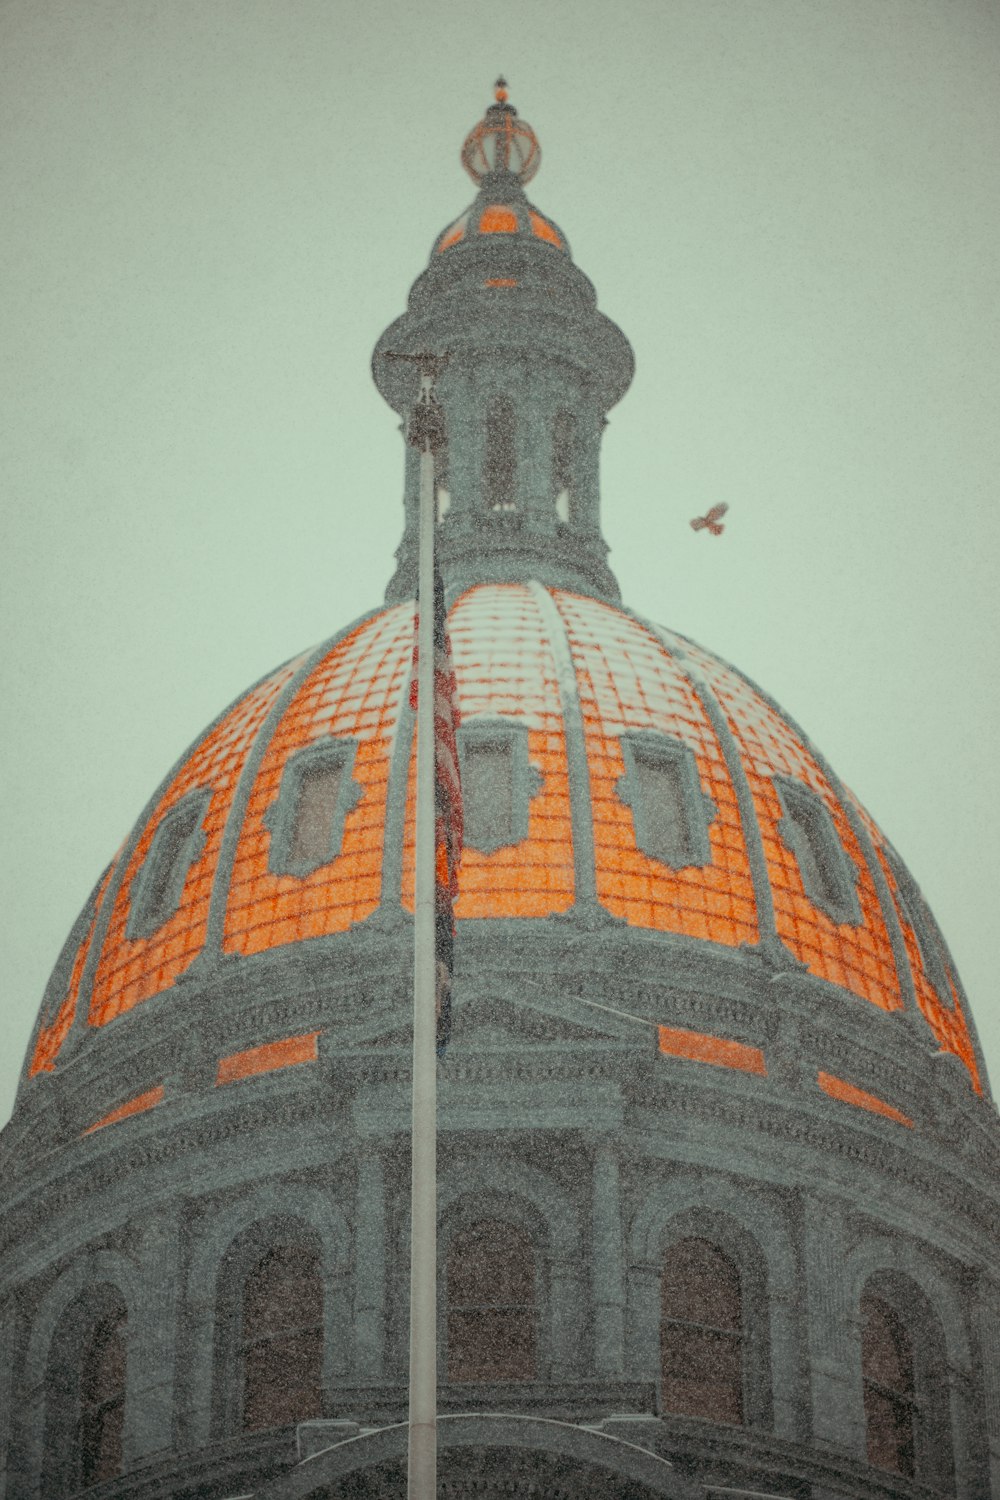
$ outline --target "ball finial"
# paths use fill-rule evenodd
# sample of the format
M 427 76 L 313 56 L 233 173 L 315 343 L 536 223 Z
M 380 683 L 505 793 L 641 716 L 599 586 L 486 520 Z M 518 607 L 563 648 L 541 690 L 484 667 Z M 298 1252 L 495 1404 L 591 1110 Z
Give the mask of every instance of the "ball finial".
M 508 101 L 508 84 L 502 74 L 495 83 L 495 102 L 488 108 L 484 117 L 468 135 L 462 149 L 462 164 L 477 184 L 489 175 L 502 174 L 515 177 L 522 185 L 533 178 L 540 162 L 540 150 L 537 138 L 531 127 L 517 116 L 517 111 Z

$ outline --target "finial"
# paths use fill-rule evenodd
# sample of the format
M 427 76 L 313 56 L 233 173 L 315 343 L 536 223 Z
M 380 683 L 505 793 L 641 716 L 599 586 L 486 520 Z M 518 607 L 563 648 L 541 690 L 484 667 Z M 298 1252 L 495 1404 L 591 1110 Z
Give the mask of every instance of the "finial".
M 488 108 L 484 117 L 468 135 L 462 149 L 462 164 L 477 184 L 490 175 L 503 173 L 515 177 L 522 185 L 531 180 L 537 171 L 540 161 L 540 150 L 537 138 L 531 127 L 517 116 L 517 111 L 508 101 L 508 84 L 502 74 L 495 83 L 495 102 Z

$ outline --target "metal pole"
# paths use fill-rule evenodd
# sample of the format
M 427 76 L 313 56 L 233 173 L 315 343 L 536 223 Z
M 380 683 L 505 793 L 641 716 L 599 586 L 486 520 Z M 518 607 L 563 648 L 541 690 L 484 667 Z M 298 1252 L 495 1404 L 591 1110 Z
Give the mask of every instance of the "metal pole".
M 436 1065 L 435 846 L 434 647 L 433 637 L 435 492 L 434 459 L 429 436 L 425 435 L 420 457 L 418 581 L 419 585 L 414 990 L 412 1081 L 409 1412 L 407 1500 L 435 1500 L 437 1461 L 436 1422 L 437 1372 L 436 1249 Z M 431 400 L 431 375 L 422 375 L 421 401 Z

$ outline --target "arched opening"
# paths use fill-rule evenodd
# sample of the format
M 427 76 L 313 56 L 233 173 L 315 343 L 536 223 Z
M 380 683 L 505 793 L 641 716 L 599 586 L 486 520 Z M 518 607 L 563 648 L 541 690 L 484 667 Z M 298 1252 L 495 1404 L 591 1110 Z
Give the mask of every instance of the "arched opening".
M 556 413 L 553 429 L 552 472 L 552 492 L 558 518 L 566 524 L 576 521 L 576 418 L 572 412 L 564 409 Z
M 124 1301 L 116 1288 L 105 1286 L 90 1289 L 75 1298 L 62 1314 L 50 1345 L 45 1384 L 47 1399 L 45 1427 L 44 1486 L 46 1495 L 65 1495 L 118 1476 L 123 1472 L 125 1408 L 127 1373 L 127 1316 Z
M 536 1271 L 534 1245 L 525 1229 L 502 1220 L 482 1220 L 456 1233 L 450 1244 L 447 1260 L 447 1368 L 449 1381 L 483 1382 L 536 1379 Z
M 661 1402 L 664 1410 L 739 1425 L 744 1422 L 744 1353 L 743 1302 L 738 1267 L 722 1250 L 706 1239 L 691 1237 L 674 1241 L 666 1251 L 661 1286 Z
M 320 1256 L 315 1248 L 285 1243 L 272 1246 L 257 1261 L 243 1282 L 240 1351 L 243 1429 L 251 1432 L 322 1416 L 323 1322 L 323 1289 Z
M 887 1268 L 872 1275 L 862 1290 L 859 1305 L 861 1371 L 867 1459 L 871 1466 L 917 1481 L 935 1490 L 951 1493 L 955 1484 L 955 1387 L 950 1368 L 948 1344 L 941 1315 L 920 1281 Z M 963 1334 L 953 1311 L 952 1333 L 959 1341 Z M 944 1299 L 946 1289 L 939 1287 L 938 1294 Z
M 862 1325 L 862 1367 L 868 1462 L 874 1466 L 908 1477 L 915 1476 L 916 1430 L 915 1374 L 913 1344 L 909 1332 L 896 1312 L 887 1302 L 872 1294 L 864 1294 L 861 1303 Z
M 81 1361 L 80 1376 L 80 1448 L 82 1485 L 88 1486 L 117 1475 L 122 1471 L 127 1352 L 124 1310 L 119 1309 L 105 1314 L 93 1326 Z
M 517 492 L 516 476 L 516 427 L 513 403 L 508 396 L 498 395 L 491 400 L 487 409 L 483 477 L 484 500 L 487 510 L 498 512 L 516 511 Z

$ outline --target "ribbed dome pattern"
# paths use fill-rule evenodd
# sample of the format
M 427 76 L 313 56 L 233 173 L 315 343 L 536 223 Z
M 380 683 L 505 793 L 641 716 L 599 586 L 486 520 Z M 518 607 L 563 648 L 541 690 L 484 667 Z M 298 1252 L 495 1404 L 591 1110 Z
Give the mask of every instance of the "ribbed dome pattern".
M 460 924 L 485 919 L 609 921 L 667 938 L 665 964 L 680 944 L 705 951 L 757 950 L 776 966 L 796 967 L 883 1012 L 919 1009 L 939 1047 L 961 1058 L 977 1093 L 982 1087 L 958 978 L 926 907 L 915 913 L 915 888 L 885 837 L 794 724 L 735 669 L 683 638 L 592 598 L 527 582 L 475 586 L 452 602 L 449 621 L 463 727 L 507 726 L 527 741 L 526 823 L 512 840 L 490 850 L 468 845 L 461 866 L 457 915 Z M 93 1042 L 105 1024 L 148 1004 L 169 1005 L 171 990 L 183 974 L 317 940 L 333 941 L 385 910 L 412 911 L 415 743 L 408 695 L 413 643 L 413 604 L 384 608 L 263 680 L 220 717 L 167 779 L 98 887 L 53 975 L 28 1067 L 29 1075 L 60 1068 L 60 1050 L 73 1029 Z M 350 749 L 348 797 L 336 855 L 300 874 L 276 866 L 277 811 L 294 757 L 323 748 Z M 653 854 L 641 836 L 634 747 L 662 743 L 696 767 L 695 807 L 704 810 L 704 847 L 674 864 Z M 170 914 L 153 931 L 137 926 L 134 910 L 150 851 L 167 815 L 199 796 L 197 844 Z M 839 912 L 788 830 L 797 788 L 828 816 L 849 876 L 849 903 Z

